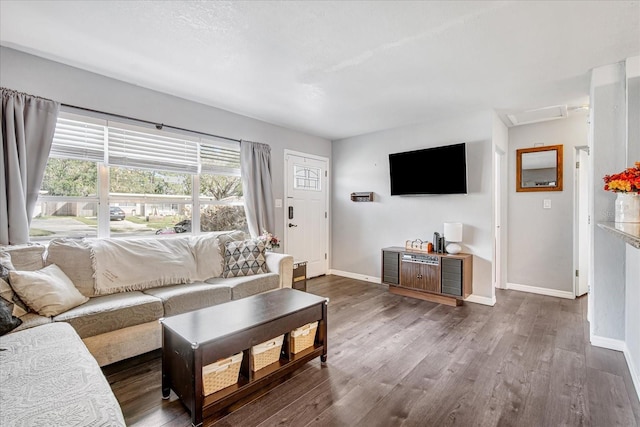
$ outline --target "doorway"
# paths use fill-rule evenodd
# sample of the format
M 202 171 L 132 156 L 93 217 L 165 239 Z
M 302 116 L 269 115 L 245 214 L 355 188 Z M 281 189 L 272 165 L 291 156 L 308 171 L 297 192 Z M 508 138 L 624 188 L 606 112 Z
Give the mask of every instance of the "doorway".
M 584 295 L 589 292 L 589 263 L 591 247 L 590 230 L 589 199 L 589 146 L 578 146 L 575 155 L 576 163 L 574 185 L 575 185 L 574 192 L 575 196 L 574 205 L 574 268 L 575 272 L 574 283 L 574 293 L 576 297 Z
M 503 285 L 503 259 L 504 255 L 503 250 L 503 218 L 504 214 L 503 209 L 503 194 L 506 189 L 503 182 L 504 170 L 504 152 L 496 147 L 494 154 L 494 204 L 493 208 L 494 214 L 494 239 L 493 270 L 492 274 L 493 278 L 493 289 L 498 288 L 505 288 Z M 493 295 L 495 299 L 495 289 Z
M 294 257 L 294 262 L 306 262 L 307 277 L 310 278 L 326 274 L 328 269 L 328 239 L 329 233 L 328 222 L 328 159 L 308 154 L 285 150 L 285 164 L 286 192 L 284 246 L 284 251 Z

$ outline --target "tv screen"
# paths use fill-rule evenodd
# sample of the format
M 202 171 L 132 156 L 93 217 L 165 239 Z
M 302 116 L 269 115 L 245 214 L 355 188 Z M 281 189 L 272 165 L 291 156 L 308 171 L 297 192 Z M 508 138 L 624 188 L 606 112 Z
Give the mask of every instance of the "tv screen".
M 436 147 L 407 152 L 389 154 L 391 195 L 449 194 L 467 194 L 466 143 L 452 145 Z

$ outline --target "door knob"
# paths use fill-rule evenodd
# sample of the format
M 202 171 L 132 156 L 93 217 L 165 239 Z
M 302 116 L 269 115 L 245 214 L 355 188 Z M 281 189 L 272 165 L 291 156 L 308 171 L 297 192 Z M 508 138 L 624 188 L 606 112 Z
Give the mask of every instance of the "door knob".
M 293 227 L 297 227 L 297 225 L 290 223 L 288 225 L 289 228 Z

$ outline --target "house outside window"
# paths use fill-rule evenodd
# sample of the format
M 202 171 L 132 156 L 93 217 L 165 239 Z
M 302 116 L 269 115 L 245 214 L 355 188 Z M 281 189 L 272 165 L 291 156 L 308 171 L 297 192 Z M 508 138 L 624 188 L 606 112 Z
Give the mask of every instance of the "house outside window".
M 244 212 L 239 162 L 239 145 L 231 143 L 179 134 L 122 123 L 67 113 L 60 113 L 51 151 L 33 218 L 30 233 L 32 241 L 46 241 L 58 237 L 111 237 L 137 235 L 148 236 L 180 232 L 195 233 L 211 231 L 247 230 L 246 217 Z M 200 212 L 194 218 L 193 212 Z

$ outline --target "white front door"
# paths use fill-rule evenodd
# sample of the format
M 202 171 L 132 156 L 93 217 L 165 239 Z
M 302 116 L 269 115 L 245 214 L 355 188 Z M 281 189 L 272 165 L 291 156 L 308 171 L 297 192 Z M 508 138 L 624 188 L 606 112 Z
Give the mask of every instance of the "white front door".
M 293 255 L 295 262 L 307 261 L 307 277 L 314 277 L 326 274 L 327 270 L 328 219 L 327 204 L 327 159 L 314 156 L 308 156 L 301 153 L 293 154 L 285 150 L 286 184 L 285 230 L 284 252 Z

